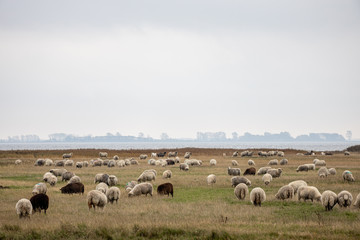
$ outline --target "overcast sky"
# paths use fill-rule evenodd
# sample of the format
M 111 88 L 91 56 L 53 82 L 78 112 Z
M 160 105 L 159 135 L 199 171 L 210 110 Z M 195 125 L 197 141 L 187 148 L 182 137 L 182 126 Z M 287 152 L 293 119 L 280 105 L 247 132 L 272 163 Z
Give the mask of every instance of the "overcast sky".
M 61 132 L 78 135 L 101 135 L 119 132 L 124 135 L 137 135 L 139 131 L 158 139 L 163 131 L 171 137 L 195 137 L 197 131 L 224 131 L 230 136 L 231 132 L 261 134 L 265 131 L 275 133 L 287 130 L 294 136 L 311 132 L 339 133 L 345 135 L 346 130 L 352 130 L 354 138 L 360 138 L 360 1 L 316 1 L 312 0 L 288 1 L 230 1 L 224 0 L 182 1 L 26 1 L 0 0 L 0 138 L 25 134 L 36 134 L 45 139 L 50 133 Z

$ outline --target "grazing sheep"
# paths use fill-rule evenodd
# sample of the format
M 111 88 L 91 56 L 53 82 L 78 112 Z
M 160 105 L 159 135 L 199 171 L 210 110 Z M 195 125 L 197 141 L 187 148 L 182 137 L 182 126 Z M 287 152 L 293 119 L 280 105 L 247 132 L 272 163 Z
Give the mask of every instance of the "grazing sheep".
M 62 166 L 62 168 L 65 164 L 65 160 L 56 160 L 54 163 L 55 166 Z
M 248 187 L 247 185 L 243 183 L 239 183 L 234 189 L 234 195 L 240 200 L 244 200 L 246 196 L 247 194 L 248 196 Z
M 134 186 L 138 184 L 138 182 L 136 181 L 132 181 L 128 182 L 125 186 L 125 189 L 128 191 L 130 191 Z
M 157 175 L 157 171 L 154 169 L 146 169 L 148 170 L 144 170 L 143 173 L 150 172 L 154 173 L 156 177 Z
M 232 157 L 237 157 L 239 154 L 238 150 L 237 152 L 236 150 L 232 155 Z
M 110 167 L 115 167 L 116 163 L 115 160 L 111 160 L 109 161 L 107 166 Z
M 117 163 L 118 166 L 121 167 L 125 167 L 126 165 L 125 166 L 125 161 L 123 160 L 119 160 Z
M 34 166 L 44 166 L 45 162 L 45 159 L 37 159 L 35 162 Z
M 217 183 L 216 182 L 216 176 L 213 174 L 211 174 L 207 176 L 207 184 L 210 185 Z
M 94 183 L 101 183 L 99 182 L 107 183 L 108 181 L 109 175 L 107 174 L 99 173 L 95 175 Z
M 262 157 L 267 157 L 268 156 L 267 152 L 261 151 L 260 152 L 259 150 L 258 155 Z
M 180 170 L 187 171 L 189 170 L 189 165 L 185 163 L 181 163 L 179 166 Z
M 345 156 L 349 156 L 350 154 L 350 152 L 349 151 L 345 151 L 344 154 Z
M 43 165 L 48 166 L 52 166 L 54 164 L 53 160 L 47 158 L 46 160 L 45 158 L 45 164 Z
M 249 161 L 248 159 L 248 165 L 251 166 L 255 166 L 255 162 L 254 161 L 250 159 Z
M 349 170 L 345 170 L 342 175 L 344 181 L 352 182 L 356 181 L 355 180 L 352 174 Z
M 232 160 L 232 162 L 231 160 L 232 166 L 238 166 L 239 165 L 237 161 L 236 160 Z
M 315 165 L 316 166 L 326 166 L 326 164 L 325 160 L 314 159 L 313 162 Z
M 331 168 L 329 169 L 328 170 L 331 175 L 336 175 L 336 169 L 335 168 Z
M 73 166 L 74 162 L 73 160 L 66 160 L 64 164 L 66 166 Z
M 107 158 L 108 154 L 107 152 L 99 152 L 99 157 L 102 158 Z
M 70 172 L 64 172 L 62 175 L 62 181 L 69 181 L 74 175 L 74 173 Z
M 166 159 L 166 164 L 169 165 L 175 165 L 175 160 L 171 159 Z
M 241 175 L 241 171 L 240 168 L 232 168 L 228 167 L 228 175 L 233 176 L 239 176 Z
M 109 188 L 107 184 L 102 182 L 96 185 L 96 190 L 103 192 L 105 195 L 106 193 L 107 192 Z
M 118 184 L 118 178 L 114 175 L 109 175 L 107 183 L 109 186 L 114 186 Z
M 163 177 L 164 179 L 171 178 L 172 174 L 173 173 L 169 170 L 167 170 L 163 172 Z
M 185 159 L 189 159 L 191 157 L 192 153 L 190 152 L 186 152 L 184 156 Z
M 166 154 L 166 152 L 160 152 L 156 154 L 158 155 L 156 156 L 160 157 L 164 157 Z
M 49 172 L 56 176 L 62 176 L 63 172 L 64 173 L 68 171 L 65 169 L 51 169 Z
M 210 166 L 215 166 L 217 163 L 218 162 L 214 159 L 211 159 L 210 162 Z
M 15 165 L 19 165 L 22 164 L 22 160 L 18 159 L 15 161 Z
M 63 159 L 71 158 L 73 154 L 74 153 L 65 153 L 62 155 Z
M 360 193 L 359 193 L 356 198 L 354 205 L 358 210 L 360 207 Z
M 297 192 L 299 188 L 299 187 L 303 186 L 307 186 L 307 183 L 305 181 L 301 180 L 296 180 L 291 182 L 287 185 L 291 185 L 289 186 L 293 187 L 294 191 L 294 194 L 297 194 Z
M 287 165 L 288 164 L 288 160 L 287 159 L 283 159 L 280 161 L 280 165 Z
M 71 178 L 68 183 L 80 183 L 81 182 L 81 178 L 75 175 L 72 177 Z
M 43 176 L 43 180 L 44 182 L 48 182 L 48 179 L 52 176 L 54 175 L 50 172 L 46 172 Z
M 17 215 L 19 215 L 19 218 L 21 218 L 25 217 L 30 218 L 31 213 L 32 215 L 32 210 L 33 210 L 31 202 L 27 199 L 23 198 L 24 199 L 21 199 L 17 202 L 15 207 Z
M 53 175 L 49 177 L 47 181 L 50 185 L 51 186 L 55 186 L 57 182 L 58 179 L 57 178 L 55 175 Z
M 223 153 L 223 157 L 226 157 L 226 153 Z
M 325 167 L 321 167 L 318 171 L 318 175 L 320 178 L 324 178 L 328 176 L 330 174 L 327 168 Z
M 106 159 L 104 160 L 102 160 L 102 164 L 105 166 L 108 166 L 110 160 Z
M 281 157 L 285 157 L 283 156 L 285 155 L 283 151 L 278 151 L 277 156 Z
M 351 193 L 345 190 L 343 191 L 342 191 L 337 195 L 338 199 L 338 203 L 340 207 L 350 207 L 352 203 L 353 199 L 353 197 Z
M 178 154 L 178 152 L 169 152 L 168 155 L 168 157 L 176 157 Z
M 275 169 L 271 169 L 273 168 L 269 169 L 268 168 L 267 173 L 270 174 L 273 178 L 277 178 L 281 176 L 282 170 L 281 168 Z
M 329 190 L 327 190 L 322 193 L 321 200 L 322 205 L 324 206 L 326 211 L 329 211 L 333 209 L 333 208 L 336 204 L 338 200 L 337 194 Z
M 247 186 L 251 186 L 251 181 L 245 177 L 244 177 L 234 176 L 236 177 L 232 177 L 231 179 L 232 185 L 232 187 L 236 187 L 239 183 L 243 183 L 247 185 Z
M 187 159 L 183 162 L 191 166 L 200 166 L 202 165 L 202 161 L 201 160 L 191 159 Z
M 255 175 L 256 173 L 256 169 L 253 167 L 249 167 L 251 168 L 247 168 L 244 173 L 243 175 L 245 176 L 246 175 Z
M 293 187 L 290 186 L 290 185 L 286 185 L 280 188 L 275 196 L 276 199 L 283 200 L 288 199 L 292 199 L 292 198 L 294 195 L 294 191 Z
M 242 157 L 246 157 L 247 156 L 251 157 L 253 154 L 253 152 L 251 151 L 246 150 L 246 151 L 241 152 L 240 155 Z
M 97 207 L 103 209 L 107 202 L 107 198 L 105 194 L 104 193 L 97 190 L 91 190 L 87 195 L 87 201 L 89 209 L 89 210 L 93 207 L 95 212 L 95 207 Z
M 271 167 L 262 167 L 258 170 L 257 175 L 261 175 L 266 174 L 269 169 L 271 169 Z
M 268 165 L 278 165 L 278 160 L 276 159 L 272 159 L 274 160 L 270 160 L 268 163 Z
M 113 158 L 113 160 L 119 160 L 119 159 L 118 155 L 114 155 Z
M 258 187 L 255 187 L 250 193 L 250 199 L 251 203 L 255 206 L 260 206 L 261 208 L 261 203 L 265 201 L 266 200 L 266 196 L 265 192 L 262 188 Z
M 174 159 L 175 163 L 180 163 L 180 158 L 178 157 L 179 156 L 175 157 L 175 161 Z
M 34 195 L 42 193 L 42 194 L 46 194 L 47 190 L 47 187 L 45 183 L 38 183 L 36 184 L 35 184 L 33 188 L 32 193 Z
M 263 175 L 262 180 L 265 184 L 266 185 L 268 185 L 272 180 L 272 175 L 271 175 L 267 173 Z
M 145 194 L 146 197 L 149 193 L 151 197 L 153 194 L 153 187 L 151 183 L 145 182 L 144 183 L 140 183 L 134 186 L 134 188 L 128 193 L 128 197 L 137 196 L 142 195 L 140 194 Z
M 299 165 L 296 170 L 296 172 L 302 171 L 306 171 L 306 173 L 309 169 L 309 167 L 308 166 L 304 164 L 305 165 Z
M 116 201 L 116 203 L 117 203 L 120 197 L 121 193 L 119 188 L 117 187 L 111 186 L 113 187 L 110 187 L 106 193 L 107 198 L 109 203 L 113 204 L 114 201 Z
M 307 199 L 309 199 L 313 202 L 314 200 L 319 201 L 320 201 L 321 197 L 321 195 L 317 188 L 312 186 L 302 186 L 298 188 L 297 193 L 298 197 L 298 201 L 301 201 L 299 200 L 304 199 L 304 203 Z
M 148 156 L 145 154 L 141 154 L 139 158 L 141 159 L 139 160 L 145 160 Z
M 152 172 L 143 172 L 138 178 L 137 180 L 139 183 L 149 181 L 156 180 L 156 177 L 154 173 Z
M 83 162 L 76 162 L 76 165 L 75 163 L 76 168 L 82 168 L 83 166 Z
M 315 170 L 315 164 L 305 164 L 303 165 L 307 166 L 308 170 Z
M 151 157 L 154 158 L 152 157 L 156 158 L 157 157 L 157 153 L 151 153 Z
M 104 161 L 101 159 L 97 159 L 92 161 L 92 166 L 94 167 L 98 166 L 101 167 L 102 166 Z
M 81 183 L 68 183 L 68 184 L 60 189 L 61 191 L 61 193 L 66 194 L 73 194 L 77 193 L 82 194 L 84 193 L 84 185 Z
M 168 197 L 170 193 L 171 194 L 173 198 L 173 185 L 170 183 L 165 183 L 160 185 L 159 185 L 157 189 L 157 193 L 160 195 L 166 195 L 167 193 Z
M 49 205 L 49 197 L 45 194 L 36 194 L 30 198 L 30 201 L 32 205 L 33 211 L 35 212 L 39 211 L 41 214 L 41 210 L 44 210 L 45 215 Z
M 83 167 L 88 167 L 89 166 L 89 162 L 87 161 L 83 161 Z
M 131 161 L 130 159 L 130 164 L 133 165 L 139 165 L 139 162 L 137 160 L 133 159 Z

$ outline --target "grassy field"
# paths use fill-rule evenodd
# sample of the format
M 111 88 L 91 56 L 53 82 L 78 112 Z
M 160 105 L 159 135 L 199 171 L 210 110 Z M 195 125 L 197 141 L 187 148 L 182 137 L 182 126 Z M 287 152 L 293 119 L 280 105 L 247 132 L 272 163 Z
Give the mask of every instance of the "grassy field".
M 48 186 L 48 193 L 50 204 L 47 215 L 37 213 L 31 216 L 30 220 L 19 219 L 15 211 L 15 203 L 22 198 L 30 198 L 33 186 L 41 181 L 44 173 L 55 167 L 35 167 L 34 163 L 37 158 L 61 159 L 62 153 L 72 151 L 74 162 L 97 158 L 99 151 L 107 151 L 111 157 L 116 154 L 121 158 L 137 157 L 144 153 L 150 155 L 151 150 L 135 150 L 123 151 L 90 149 L 85 150 L 51 151 L 0 151 L 0 185 L 11 187 L 7 189 L 0 189 L 0 239 L 142 239 L 146 238 L 159 239 L 341 239 L 360 239 L 360 210 L 353 207 L 341 210 L 338 205 L 330 212 L 326 212 L 320 203 L 299 202 L 295 199 L 284 201 L 276 200 L 274 196 L 279 188 L 294 180 L 304 179 L 309 185 L 316 186 L 320 192 L 331 190 L 338 193 L 342 190 L 349 190 L 355 198 L 360 192 L 360 153 L 354 153 L 350 156 L 344 156 L 341 152 L 330 156 L 297 156 L 295 150 L 284 150 L 285 156 L 289 161 L 288 165 L 280 166 L 283 170 L 282 176 L 272 181 L 268 187 L 264 185 L 260 176 L 248 176 L 252 184 L 249 191 L 255 187 L 261 187 L 266 191 L 267 199 L 260 207 L 254 207 L 247 196 L 245 201 L 237 200 L 231 186 L 231 177 L 227 175 L 227 167 L 231 165 L 231 160 L 236 159 L 243 173 L 248 166 L 247 161 L 251 158 L 230 157 L 234 149 L 177 149 L 181 157 L 187 150 L 193 153 L 192 158 L 202 160 L 204 165 L 192 168 L 187 172 L 180 171 L 178 165 L 165 167 L 148 165 L 146 160 L 139 160 L 140 165 L 122 168 L 92 167 L 78 169 L 74 167 L 64 167 L 80 177 L 85 186 L 85 195 L 62 195 L 59 189 L 66 184 L 60 180 L 55 187 Z M 89 211 L 86 201 L 86 193 L 95 188 L 94 177 L 96 173 L 115 174 L 118 178 L 122 196 L 117 204 L 108 204 L 103 211 Z M 143 170 L 151 168 L 156 169 L 158 173 L 154 186 L 154 196 L 128 198 L 124 186 L 128 181 L 136 180 Z M 338 174 L 322 179 L 318 178 L 317 171 L 295 172 L 297 166 L 304 163 L 311 163 L 314 158 L 325 159 L 328 168 L 335 167 Z M 174 198 L 156 195 L 157 185 L 170 181 L 174 186 Z M 356 179 L 355 183 L 345 183 L 340 176 L 344 170 L 350 170 Z M 261 157 L 253 156 L 257 168 L 267 165 L 268 161 L 277 157 Z M 206 177 L 210 174 L 215 174 L 218 180 L 214 186 L 207 186 Z M 173 175 L 170 180 L 161 179 L 162 171 L 170 169 Z M 212 157 L 217 160 L 217 166 L 210 166 L 209 161 Z M 23 165 L 14 166 L 15 159 L 23 159 Z M 228 157 L 222 157 L 225 151 Z

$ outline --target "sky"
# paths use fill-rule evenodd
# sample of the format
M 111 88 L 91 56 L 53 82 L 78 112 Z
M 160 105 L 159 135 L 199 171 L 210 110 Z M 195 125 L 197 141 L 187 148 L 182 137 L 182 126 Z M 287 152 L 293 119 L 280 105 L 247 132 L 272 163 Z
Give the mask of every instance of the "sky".
M 275 133 L 287 131 L 293 136 L 314 132 L 339 133 L 345 136 L 346 130 L 351 130 L 354 138 L 360 139 L 360 43 L 360 2 L 347 0 L 243 1 L 220 0 L 180 1 L 88 1 L 25 1 L 0 0 L 0 138 L 5 139 L 9 136 L 32 134 L 47 138 L 48 134 L 62 132 L 79 136 L 90 135 L 102 135 L 119 132 L 123 135 L 136 135 L 140 132 L 158 139 L 163 132 L 174 138 L 194 138 L 198 131 L 207 132 L 225 131 L 230 138 L 232 132 L 260 134 L 267 132 Z

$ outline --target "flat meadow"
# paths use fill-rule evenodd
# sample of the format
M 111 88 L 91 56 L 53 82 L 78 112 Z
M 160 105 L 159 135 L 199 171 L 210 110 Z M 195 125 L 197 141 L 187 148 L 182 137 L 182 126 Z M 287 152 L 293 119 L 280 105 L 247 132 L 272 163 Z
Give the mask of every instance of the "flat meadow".
M 192 152 L 192 159 L 202 160 L 202 166 L 190 166 L 189 172 L 179 171 L 179 164 L 164 167 L 147 165 L 151 153 L 170 150 L 108 150 L 104 149 L 0 151 L 0 185 L 10 187 L 0 190 L 0 239 L 166 239 L 360 239 L 360 209 L 351 208 L 341 209 L 337 204 L 332 211 L 328 211 L 318 202 L 300 202 L 296 199 L 282 201 L 274 198 L 279 188 L 295 180 L 304 180 L 310 185 L 318 188 L 321 193 L 327 189 L 338 193 L 343 190 L 349 191 L 355 199 L 360 192 L 360 153 L 352 152 L 350 156 L 345 156 L 341 151 L 329 156 L 298 156 L 296 153 L 305 151 L 284 149 L 285 157 L 290 162 L 286 165 L 273 167 L 283 169 L 281 178 L 276 178 L 267 186 L 263 183 L 260 175 L 246 176 L 252 182 L 249 192 L 256 187 L 262 187 L 266 193 L 266 200 L 260 208 L 250 204 L 249 195 L 242 202 L 234 196 L 234 189 L 231 185 L 231 177 L 227 173 L 227 167 L 231 166 L 231 160 L 237 160 L 242 173 L 249 167 L 247 163 L 249 159 L 255 160 L 256 169 L 267 165 L 269 160 L 276 159 L 280 161 L 281 157 L 260 157 L 255 154 L 251 157 L 231 157 L 235 149 L 184 149 L 172 149 L 179 153 L 180 162 L 184 161 L 184 153 L 188 151 Z M 84 195 L 69 195 L 60 193 L 60 188 L 66 185 L 59 176 L 57 185 L 51 187 L 48 183 L 49 208 L 46 215 L 37 213 L 33 214 L 30 219 L 19 219 L 15 211 L 15 205 L 20 198 L 30 199 L 33 186 L 42 181 L 43 174 L 53 168 L 62 168 L 53 166 L 33 166 L 37 158 L 61 159 L 64 152 L 73 152 L 73 162 L 96 159 L 100 151 L 108 152 L 110 158 L 117 154 L 121 159 L 134 157 L 140 164 L 123 167 L 86 167 L 79 169 L 74 166 L 66 166 L 65 168 L 80 177 L 85 187 Z M 121 195 L 119 203 L 107 204 L 104 210 L 89 211 L 86 199 L 86 194 L 91 190 L 95 189 L 94 178 L 97 173 L 112 174 L 118 176 Z M 153 196 L 128 198 L 125 189 L 126 183 L 137 178 L 146 169 L 155 169 L 157 173 Z M 320 179 L 317 174 L 318 166 L 315 171 L 295 172 L 298 165 L 312 162 L 314 158 L 325 160 L 328 168 L 334 167 L 338 173 Z M 174 197 L 160 196 L 156 193 L 157 186 L 170 181 L 174 187 Z M 350 170 L 357 181 L 350 183 L 344 182 L 341 175 L 344 170 Z M 207 185 L 206 178 L 209 174 L 216 174 L 216 183 L 212 186 Z M 172 171 L 172 179 L 162 179 L 162 172 L 168 169 Z M 209 159 L 217 159 L 217 166 L 210 166 Z M 149 156 L 146 160 L 138 160 L 141 153 Z M 15 159 L 20 159 L 24 162 L 20 165 L 14 165 Z

